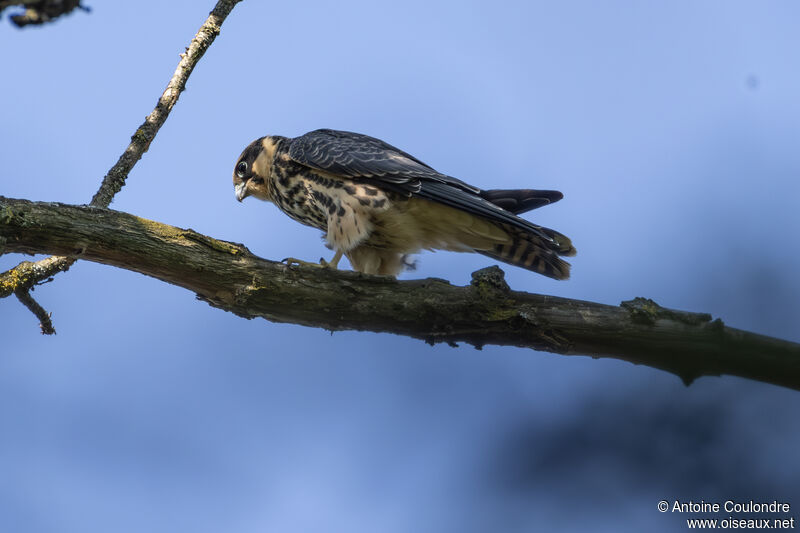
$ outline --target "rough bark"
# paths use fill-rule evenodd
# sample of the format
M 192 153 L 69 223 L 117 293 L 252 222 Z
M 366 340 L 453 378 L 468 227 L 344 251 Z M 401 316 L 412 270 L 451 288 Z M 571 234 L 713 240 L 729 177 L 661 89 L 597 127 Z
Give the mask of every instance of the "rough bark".
M 729 374 L 800 389 L 800 345 L 727 327 L 709 315 L 664 309 L 650 300 L 639 298 L 614 306 L 509 290 L 501 270 L 495 267 L 475 272 L 471 286 L 454 286 L 441 279 L 404 280 L 310 267 L 291 267 L 256 257 L 244 245 L 217 240 L 197 233 L 104 208 L 33 202 L 0 197 L 0 250 L 4 244 L 6 252 L 58 254 L 132 270 L 193 291 L 200 300 L 246 318 L 262 317 L 273 322 L 288 322 L 333 330 L 365 330 L 399 334 L 432 342 L 510 345 L 569 355 L 577 354 L 616 358 L 673 372 L 688 383 L 699 376 Z M 24 279 L 0 278 L 0 297 L 10 295 Z

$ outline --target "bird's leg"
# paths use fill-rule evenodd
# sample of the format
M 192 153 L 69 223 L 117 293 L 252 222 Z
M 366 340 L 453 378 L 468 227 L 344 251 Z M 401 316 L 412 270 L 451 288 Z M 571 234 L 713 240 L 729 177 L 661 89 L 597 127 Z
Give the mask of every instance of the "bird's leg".
M 343 254 L 342 250 L 337 250 L 333 257 L 330 261 L 326 261 L 323 259 L 320 260 L 320 265 L 334 269 L 338 269 L 338 264 Z
M 343 254 L 342 250 L 338 250 L 330 262 L 326 261 L 322 258 L 320 259 L 319 263 L 303 261 L 292 257 L 285 258 L 280 262 L 286 263 L 290 267 L 295 265 L 307 267 L 318 267 L 338 269 L 338 264 Z

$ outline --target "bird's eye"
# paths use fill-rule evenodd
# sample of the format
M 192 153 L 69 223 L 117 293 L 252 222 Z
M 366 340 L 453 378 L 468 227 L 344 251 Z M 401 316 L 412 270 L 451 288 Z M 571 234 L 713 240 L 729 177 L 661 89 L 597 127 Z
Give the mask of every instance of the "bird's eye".
M 240 178 L 244 178 L 247 172 L 248 166 L 246 161 L 242 161 L 237 164 L 236 171 L 238 177 Z

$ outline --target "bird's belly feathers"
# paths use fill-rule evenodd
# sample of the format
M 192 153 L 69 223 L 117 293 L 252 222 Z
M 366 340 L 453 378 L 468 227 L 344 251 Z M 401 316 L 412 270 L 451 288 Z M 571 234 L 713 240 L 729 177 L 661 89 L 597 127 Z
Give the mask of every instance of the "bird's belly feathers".
M 284 175 L 272 182 L 272 197 L 277 206 L 290 217 L 304 224 L 323 230 L 329 243 L 338 250 L 347 251 L 363 243 L 374 230 L 373 220 L 375 216 L 389 209 L 392 205 L 387 193 L 371 185 L 312 172 L 295 173 L 289 177 Z

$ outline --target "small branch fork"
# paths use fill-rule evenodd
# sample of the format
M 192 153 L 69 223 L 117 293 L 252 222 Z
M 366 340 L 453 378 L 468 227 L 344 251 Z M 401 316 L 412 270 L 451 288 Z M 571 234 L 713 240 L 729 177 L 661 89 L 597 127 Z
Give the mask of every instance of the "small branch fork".
M 178 65 L 166 88 L 155 107 L 131 137 L 131 141 L 117 162 L 111 168 L 103 179 L 99 189 L 92 199 L 90 205 L 96 207 L 108 207 L 114 197 L 124 185 L 127 177 L 134 166 L 148 149 L 159 130 L 168 117 L 194 68 L 220 32 L 222 24 L 232 10 L 241 0 L 220 0 L 192 40 L 186 52 L 182 54 Z M 34 263 L 26 261 L 0 275 L 0 299 L 14 293 L 39 319 L 43 334 L 55 333 L 47 313 L 33 299 L 29 292 L 35 286 L 70 268 L 77 259 L 63 256 L 52 256 Z M 44 4 L 49 2 L 11 1 L 0 1 L 0 11 L 10 5 L 25 5 L 32 9 L 33 4 Z M 34 304 L 40 312 L 33 309 L 30 304 Z M 76 4 L 70 10 L 77 6 L 81 2 L 70 2 Z M 48 317 L 45 322 L 41 317 Z

